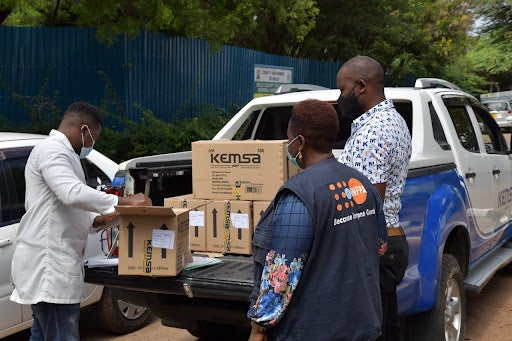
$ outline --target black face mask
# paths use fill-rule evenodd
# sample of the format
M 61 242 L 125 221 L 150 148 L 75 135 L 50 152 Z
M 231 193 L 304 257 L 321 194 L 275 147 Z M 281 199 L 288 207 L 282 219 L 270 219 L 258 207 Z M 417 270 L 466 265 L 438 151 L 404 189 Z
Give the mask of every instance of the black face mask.
M 345 97 L 340 94 L 340 96 L 337 101 L 338 105 L 338 111 L 341 116 L 346 119 L 352 121 L 360 116 L 364 113 L 363 109 L 357 100 L 357 98 L 355 95 L 354 90 L 357 85 L 355 85 L 350 92 L 348 97 Z

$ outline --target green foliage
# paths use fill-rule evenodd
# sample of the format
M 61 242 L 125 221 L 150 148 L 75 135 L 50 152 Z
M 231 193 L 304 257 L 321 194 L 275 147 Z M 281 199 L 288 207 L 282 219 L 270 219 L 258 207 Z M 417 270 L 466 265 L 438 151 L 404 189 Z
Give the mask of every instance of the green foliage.
M 240 31 L 238 35 L 232 37 L 231 43 L 238 46 L 246 47 L 262 51 L 269 53 L 292 56 L 301 56 L 300 51 L 308 35 L 317 23 L 317 16 L 321 13 L 314 0 L 288 0 L 280 1 L 256 0 L 254 6 L 255 8 L 254 19 L 251 25 Z
M 480 36 L 476 44 L 468 53 L 468 57 L 475 66 L 475 73 L 487 79 L 489 85 L 487 91 L 503 91 L 512 89 L 512 1 L 504 1 L 486 0 L 484 1 L 474 1 L 477 5 L 477 12 L 482 23 L 480 30 Z
M 0 114 L 0 126 L 2 131 L 9 132 L 14 132 L 18 131 L 18 129 L 16 125 L 12 122 L 7 119 L 4 115 Z
M 15 1 L 9 0 L 0 0 L 0 9 L 4 9 L 7 14 L 4 20 L 2 20 L 2 24 L 8 26 L 27 26 L 31 27 L 36 26 L 56 26 L 69 25 L 74 18 L 71 11 L 72 1 L 50 0 L 19 0 Z
M 124 130 L 116 130 L 111 127 L 105 127 L 100 138 L 95 146 L 96 149 L 118 162 L 124 161 L 135 157 L 191 150 L 191 142 L 199 140 L 211 139 L 226 122 L 229 118 L 229 114 L 219 108 L 214 112 L 196 117 L 192 118 L 167 122 L 158 119 L 150 110 L 140 108 L 142 116 L 141 122 L 127 121 Z
M 16 1 L 8 0 L 0 0 L 0 16 L 3 12 L 2 24 L 9 26 L 70 26 L 93 27 L 97 28 L 97 37 L 103 43 L 110 45 L 122 34 L 132 38 L 137 36 L 143 29 L 153 32 L 161 32 L 189 37 L 206 39 L 217 45 L 225 43 L 234 37 L 242 30 L 251 26 L 253 19 L 253 0 L 227 0 L 221 1 L 191 0 L 187 1 L 177 0 L 20 0 Z
M 140 108 L 142 117 L 140 121 L 132 121 L 111 112 L 105 113 L 110 117 L 114 117 L 117 122 L 124 121 L 125 127 L 117 127 L 108 123 L 102 130 L 100 137 L 95 145 L 96 149 L 118 163 L 135 157 L 191 150 L 191 142 L 198 140 L 204 140 L 211 139 L 228 121 L 233 114 L 219 108 L 197 117 L 166 122 L 159 119 L 148 109 Z M 36 103 L 33 107 L 27 108 L 34 118 L 29 125 L 23 126 L 16 125 L 0 114 L 0 125 L 3 131 L 13 131 L 46 134 L 52 129 L 56 129 L 59 125 L 63 110 L 53 106 L 51 111 L 40 111 L 41 103 Z
M 202 112 L 200 116 L 184 119 L 175 118 L 168 122 L 159 119 L 149 110 L 139 106 L 135 108 L 141 112 L 141 119 L 137 121 L 129 120 L 106 73 L 100 72 L 100 76 L 104 79 L 106 85 L 104 99 L 98 107 L 104 119 L 105 125 L 94 148 L 118 163 L 135 157 L 191 150 L 191 141 L 211 139 L 227 122 L 239 108 L 235 106 L 225 109 L 210 105 L 204 105 L 195 109 L 196 112 Z M 10 96 L 14 98 L 24 110 L 29 118 L 29 123 L 24 125 L 17 125 L 11 122 L 0 113 L 0 126 L 3 131 L 13 131 L 35 133 L 46 135 L 52 130 L 58 127 L 64 111 L 58 104 L 59 99 L 57 91 L 50 98 L 46 93 L 46 82 L 41 86 L 37 95 L 33 96 L 21 96 L 12 91 L 9 85 L 3 82 L 2 86 L 9 90 Z
M 412 74 L 418 77 L 438 77 L 447 78 L 449 68 L 457 66 L 460 56 L 465 54 L 468 43 L 468 33 L 472 24 L 472 16 L 467 3 L 458 1 L 430 0 L 423 0 L 419 1 L 409 1 L 409 6 L 401 17 L 404 23 L 402 36 L 394 44 L 396 48 L 393 60 L 393 65 L 389 71 L 400 79 L 407 74 Z
M 512 0 L 492 0 L 449 1 L 445 0 L 346 0 L 342 1 L 322 0 L 284 0 L 280 1 L 262 0 L 83 0 L 0 0 L 0 24 L 15 26 L 76 26 L 97 28 L 97 38 L 110 46 L 120 34 L 135 37 L 143 30 L 209 40 L 216 49 L 225 43 L 275 54 L 331 61 L 343 61 L 357 55 L 370 55 L 379 61 L 385 69 L 388 83 L 402 85 L 406 74 L 421 77 L 438 77 L 459 83 L 477 92 L 487 89 L 489 84 L 497 84 L 500 89 L 512 89 Z M 473 22 L 476 17 L 482 19 L 482 28 L 477 33 L 480 39 L 474 44 Z
M 47 95 L 47 83 L 49 78 L 47 74 L 45 81 L 39 89 L 38 93 L 34 96 L 30 96 L 22 95 L 14 91 L 10 85 L 1 76 L 0 79 L 1 86 L 7 90 L 11 96 L 26 113 L 27 120 L 31 123 L 29 125 L 15 126 L 4 118 L 4 122 L 0 122 L 3 131 L 27 131 L 40 134 L 48 134 L 49 131 L 59 125 L 61 117 L 61 111 L 58 105 L 59 97 L 58 91 L 56 91 L 51 95 Z

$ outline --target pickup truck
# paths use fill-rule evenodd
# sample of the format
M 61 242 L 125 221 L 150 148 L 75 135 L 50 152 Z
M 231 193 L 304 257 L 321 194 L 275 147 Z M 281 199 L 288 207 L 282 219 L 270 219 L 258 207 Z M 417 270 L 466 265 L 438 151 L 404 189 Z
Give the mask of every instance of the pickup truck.
M 415 88 L 386 88 L 385 93 L 405 119 L 412 136 L 412 155 L 402 201 L 400 220 L 410 247 L 409 264 L 404 278 L 398 289 L 399 311 L 406 321 L 407 340 L 464 340 L 466 293 L 479 293 L 497 271 L 512 262 L 512 157 L 508 141 L 486 108 L 475 98 L 448 82 L 430 77 L 416 80 Z M 185 328 L 198 337 L 221 331 L 232 333 L 232 325 L 248 329 L 249 323 L 245 315 L 248 308 L 248 297 L 252 288 L 252 261 L 250 256 L 231 255 L 225 254 L 220 264 L 207 268 L 184 271 L 176 277 L 119 276 L 115 267 L 86 269 L 86 281 L 113 287 L 113 293 L 123 300 L 149 307 L 166 325 Z M 292 106 L 299 101 L 310 98 L 326 101 L 335 107 L 340 90 L 321 90 L 288 93 L 254 99 L 241 109 L 212 139 L 286 139 L 286 130 Z M 192 192 L 191 163 L 191 152 L 174 153 L 137 158 L 121 164 L 119 175 L 133 177 L 136 192 L 142 191 L 148 194 L 156 205 L 163 205 L 163 198 Z M 335 144 L 334 154 L 338 155 L 343 142 Z

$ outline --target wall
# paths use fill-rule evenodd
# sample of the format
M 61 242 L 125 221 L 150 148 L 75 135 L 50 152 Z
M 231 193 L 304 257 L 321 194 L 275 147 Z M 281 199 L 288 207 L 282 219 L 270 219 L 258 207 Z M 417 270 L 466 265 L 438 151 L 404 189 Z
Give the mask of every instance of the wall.
M 131 120 L 140 118 L 140 107 L 152 110 L 157 117 L 164 119 L 190 117 L 201 114 L 207 105 L 224 108 L 243 105 L 253 98 L 254 64 L 294 67 L 294 83 L 310 83 L 334 88 L 336 74 L 342 62 L 335 63 L 273 55 L 253 50 L 228 46 L 223 46 L 214 52 L 209 43 L 200 40 L 143 32 L 134 40 L 121 37 L 110 48 L 97 42 L 94 29 L 74 28 L 17 28 L 0 26 L 0 115 L 14 122 L 26 122 L 30 120 L 27 108 L 36 106 L 43 113 L 53 106 L 64 109 L 71 103 L 79 100 L 98 105 L 105 104 L 109 110 L 123 110 Z M 111 98 L 117 98 L 119 103 L 113 103 Z

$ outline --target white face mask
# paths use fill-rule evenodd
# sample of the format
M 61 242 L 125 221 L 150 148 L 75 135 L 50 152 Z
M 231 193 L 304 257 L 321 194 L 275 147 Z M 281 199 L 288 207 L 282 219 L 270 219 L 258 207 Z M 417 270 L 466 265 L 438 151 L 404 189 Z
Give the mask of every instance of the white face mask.
M 87 125 L 83 125 L 81 128 L 81 130 L 85 127 L 88 131 L 92 141 L 93 141 L 92 145 L 89 147 L 85 147 L 83 131 L 82 134 L 82 145 L 80 155 L 79 154 L 80 159 L 83 159 L 87 157 L 93 149 L 95 142 L 94 138 L 93 138 L 91 133 L 90 130 Z

